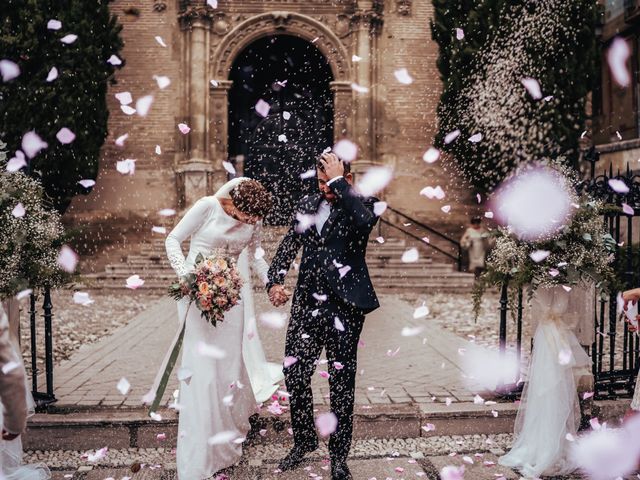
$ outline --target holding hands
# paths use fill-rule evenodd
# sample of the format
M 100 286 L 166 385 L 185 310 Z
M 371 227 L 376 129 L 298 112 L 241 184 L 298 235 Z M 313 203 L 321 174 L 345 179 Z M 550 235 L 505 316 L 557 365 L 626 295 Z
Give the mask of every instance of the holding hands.
M 268 294 L 270 302 L 276 307 L 279 307 L 285 304 L 288 300 L 291 294 L 291 292 L 282 285 L 278 284 L 274 284 L 270 289 Z

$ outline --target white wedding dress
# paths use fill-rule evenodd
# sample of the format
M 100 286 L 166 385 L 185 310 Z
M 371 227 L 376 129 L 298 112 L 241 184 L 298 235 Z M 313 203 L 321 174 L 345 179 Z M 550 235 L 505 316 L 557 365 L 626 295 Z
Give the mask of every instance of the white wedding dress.
M 578 324 L 593 317 L 593 289 L 575 287 L 569 294 L 562 287 L 538 288 L 532 301 L 531 313 L 538 322 L 534 337 L 533 352 L 529 367 L 529 377 L 522 395 L 515 425 L 515 439 L 511 451 L 499 460 L 500 465 L 518 469 L 524 477 L 537 478 L 543 475 L 566 475 L 578 468 L 570 458 L 571 443 L 567 435 L 575 437 L 580 419 L 580 411 L 576 383 L 578 377 L 589 373 L 591 361 L 579 342 L 575 334 Z
M 198 480 L 210 477 L 220 470 L 236 463 L 242 455 L 241 442 L 250 429 L 249 416 L 256 412 L 256 402 L 265 402 L 276 390 L 283 377 L 282 366 L 266 362 L 256 327 L 249 262 L 261 280 L 266 283 L 267 264 L 260 254 L 260 224 L 252 225 L 241 222 L 226 214 L 218 198 L 228 198 L 230 190 L 244 179 L 240 178 L 228 182 L 213 196 L 200 198 L 166 238 L 166 249 L 171 265 L 180 277 L 193 269 L 196 255 L 222 254 L 236 257 L 243 282 L 240 303 L 227 312 L 223 321 L 214 327 L 201 317 L 201 313 L 194 304 L 188 310 L 182 349 L 182 362 L 178 373 L 180 380 L 178 405 L 179 413 L 177 456 L 177 470 L 179 480 Z M 189 302 L 184 299 L 178 302 L 178 315 L 181 327 Z M 189 256 L 184 257 L 180 244 L 190 236 Z

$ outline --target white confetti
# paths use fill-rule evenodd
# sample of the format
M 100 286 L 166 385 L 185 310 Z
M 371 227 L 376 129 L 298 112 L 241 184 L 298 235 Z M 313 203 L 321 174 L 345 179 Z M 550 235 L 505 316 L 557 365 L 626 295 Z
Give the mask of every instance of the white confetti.
M 433 163 L 437 161 L 440 157 L 440 152 L 437 148 L 433 147 L 430 147 L 423 155 L 423 160 L 428 163 Z
M 147 115 L 150 109 L 154 99 L 153 95 L 147 95 L 140 98 L 136 101 L 136 110 L 139 116 L 143 117 Z
M 77 40 L 78 36 L 74 34 L 69 34 L 60 39 L 61 42 L 67 44 L 71 44 L 75 42 Z
M 62 28 L 62 24 L 59 20 L 53 19 L 52 19 L 48 21 L 47 25 L 47 29 L 52 30 L 58 30 Z
M 521 82 L 527 91 L 534 100 L 538 100 L 542 98 L 541 88 L 538 81 L 532 78 L 522 78 Z
M 142 286 L 145 282 L 141 279 L 139 275 L 135 274 L 127 278 L 126 283 L 126 288 L 132 289 L 133 290 L 137 289 Z
M 22 203 L 20 202 L 15 205 L 15 206 L 12 211 L 12 215 L 17 218 L 21 218 L 25 216 L 26 210 Z
M 61 144 L 67 144 L 71 143 L 75 140 L 76 136 L 71 130 L 65 127 L 64 127 L 58 131 L 56 135 L 56 137 Z
M 32 158 L 36 156 L 40 150 L 47 148 L 48 144 L 41 139 L 34 131 L 30 131 L 25 134 L 22 139 L 22 151 L 26 154 L 28 158 Z
M 156 36 L 154 37 L 157 43 L 161 45 L 161 46 L 166 48 L 167 46 L 162 37 L 160 36 Z
M 46 80 L 47 82 L 51 82 L 59 77 L 59 73 L 56 67 L 52 67 L 48 73 Z
M 402 68 L 395 71 L 394 74 L 397 80 L 401 83 L 407 85 L 413 83 L 413 79 L 406 68 Z
M 410 248 L 410 249 L 404 252 L 401 259 L 403 263 L 412 263 L 417 261 L 419 257 L 418 249 L 414 248 Z
M 0 75 L 2 76 L 3 82 L 7 82 L 13 79 L 18 77 L 20 74 L 20 68 L 15 62 L 5 59 L 2 60 L 0 60 Z
M 607 58 L 608 64 L 614 79 L 621 87 L 626 87 L 630 85 L 631 81 L 631 75 L 629 70 L 627 67 L 628 60 L 631 54 L 631 50 L 627 41 L 620 37 L 616 37 L 613 41 L 607 53 Z
M 373 210 L 375 215 L 380 216 L 385 212 L 388 206 L 387 202 L 382 201 L 378 201 L 373 204 Z
M 123 395 L 126 395 L 129 391 L 131 386 L 128 380 L 125 377 L 121 378 L 117 384 L 117 388 L 119 392 Z
M 372 196 L 386 187 L 393 177 L 393 173 L 392 168 L 379 166 L 369 168 L 365 174 L 361 176 L 356 185 L 356 190 L 362 195 L 366 197 Z
M 347 139 L 342 139 L 336 143 L 333 147 L 333 152 L 342 160 L 347 162 L 351 162 L 356 159 L 358 151 L 357 145 L 351 141 Z

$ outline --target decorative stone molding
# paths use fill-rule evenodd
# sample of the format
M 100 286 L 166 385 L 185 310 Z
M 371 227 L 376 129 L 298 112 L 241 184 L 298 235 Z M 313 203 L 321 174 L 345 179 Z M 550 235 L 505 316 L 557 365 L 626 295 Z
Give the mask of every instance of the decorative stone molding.
M 335 80 L 349 80 L 351 76 L 351 69 L 350 56 L 347 49 L 340 39 L 329 27 L 309 16 L 294 12 L 274 11 L 253 16 L 235 25 L 228 34 L 220 38 L 218 42 L 214 42 L 210 63 L 212 67 L 211 78 L 227 79 L 233 62 L 239 53 L 247 46 L 259 38 L 272 34 L 281 34 L 285 33 L 305 39 L 315 45 L 329 61 Z
M 208 6 L 201 6 L 186 6 L 178 15 L 178 19 L 182 29 L 186 29 L 192 26 L 193 22 L 197 20 L 203 21 L 209 25 L 218 14 L 214 9 Z
M 408 16 L 411 15 L 412 7 L 412 0 L 396 0 L 396 12 L 400 15 Z
M 159 1 L 155 1 L 153 6 L 153 10 L 157 12 L 162 12 L 166 10 L 167 9 L 167 5 L 165 2 Z
M 226 35 L 230 31 L 231 27 L 231 19 L 224 13 L 217 13 L 214 17 L 212 23 L 212 32 L 220 36 Z

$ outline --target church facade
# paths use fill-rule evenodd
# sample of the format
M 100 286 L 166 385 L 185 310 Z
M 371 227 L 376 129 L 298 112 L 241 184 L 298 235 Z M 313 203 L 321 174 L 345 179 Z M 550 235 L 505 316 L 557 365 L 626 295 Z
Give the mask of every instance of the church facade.
M 436 63 L 438 46 L 431 38 L 429 22 L 433 12 L 430 0 L 220 0 L 216 2 L 201 0 L 115 0 L 110 6 L 122 25 L 124 66 L 116 73 L 116 83 L 109 87 L 109 136 L 103 149 L 100 172 L 94 190 L 87 196 L 74 199 L 68 218 L 89 223 L 109 219 L 113 222 L 142 218 L 153 220 L 161 209 L 184 210 L 201 196 L 211 194 L 232 175 L 264 176 L 281 197 L 301 195 L 310 184 L 301 179 L 321 149 L 345 138 L 358 146 L 358 154 L 351 166 L 357 178 L 374 165 L 393 169 L 394 179 L 380 195 L 392 207 L 429 225 L 454 229 L 466 222 L 468 199 L 475 195 L 461 187 L 438 163 L 428 164 L 421 158 L 431 144 L 437 128 L 436 111 L 441 89 Z M 115 94 L 129 92 L 134 100 L 127 107 L 134 108 L 138 99 L 152 95 L 153 101 L 145 116 L 125 111 Z M 445 200 L 431 200 L 418 194 L 423 187 L 440 185 L 448 192 Z M 116 170 L 117 161 L 134 159 L 135 173 L 123 174 Z M 283 118 L 297 113 L 301 123 L 283 124 Z M 256 111 L 259 101 L 271 107 L 265 117 Z M 281 225 L 288 211 L 283 202 L 284 215 L 272 223 Z M 446 214 L 441 208 L 448 203 L 452 208 Z

